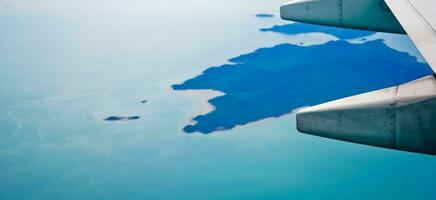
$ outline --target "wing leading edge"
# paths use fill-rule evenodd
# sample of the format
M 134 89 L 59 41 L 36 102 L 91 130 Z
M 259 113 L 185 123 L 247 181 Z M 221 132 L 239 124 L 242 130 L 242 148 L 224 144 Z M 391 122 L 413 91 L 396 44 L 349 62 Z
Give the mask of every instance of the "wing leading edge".
M 436 1 L 432 0 L 385 0 L 391 10 L 412 40 L 420 51 L 421 53 L 432 68 L 433 72 L 436 72 Z

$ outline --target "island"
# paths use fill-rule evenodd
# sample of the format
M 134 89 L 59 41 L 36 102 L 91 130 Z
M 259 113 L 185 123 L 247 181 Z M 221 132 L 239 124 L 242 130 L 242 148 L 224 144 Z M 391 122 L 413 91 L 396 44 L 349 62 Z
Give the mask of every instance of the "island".
M 258 13 L 260 14 L 256 14 L 255 16 L 261 18 L 272 18 L 275 16 L 273 14 L 263 13 Z
M 341 39 L 317 45 L 307 46 L 294 45 L 286 43 L 266 48 L 261 48 L 249 53 L 230 59 L 228 64 L 209 67 L 198 76 L 172 86 L 173 90 L 198 90 L 209 89 L 223 92 L 224 95 L 208 100 L 216 108 L 209 113 L 196 116 L 193 119 L 195 123 L 184 127 L 183 130 L 187 133 L 199 132 L 205 134 L 229 129 L 267 118 L 278 117 L 288 114 L 297 108 L 314 105 L 333 100 L 358 94 L 401 84 L 428 75 L 432 75 L 432 71 L 428 65 L 418 61 L 415 57 L 388 47 L 382 40 L 366 41 L 358 44 L 349 42 L 345 39 L 357 38 L 373 34 L 373 32 L 341 29 L 296 23 L 291 25 L 276 26 L 261 31 L 279 32 L 285 34 L 299 34 L 311 32 L 321 32 L 333 35 Z
M 123 121 L 136 120 L 141 118 L 138 116 L 121 117 L 119 117 L 121 116 L 112 116 L 108 117 L 102 120 L 107 121 Z

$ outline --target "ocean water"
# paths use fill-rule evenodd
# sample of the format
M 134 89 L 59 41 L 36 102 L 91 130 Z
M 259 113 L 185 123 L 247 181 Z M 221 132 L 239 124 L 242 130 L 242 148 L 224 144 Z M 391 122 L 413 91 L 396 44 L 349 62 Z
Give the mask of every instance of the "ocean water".
M 200 133 L 186 134 L 183 130 L 197 115 L 206 115 L 214 109 L 207 100 L 227 94 L 205 88 L 201 90 L 176 91 L 171 87 L 200 75 L 211 66 L 230 64 L 229 59 L 255 52 L 261 48 L 271 48 L 283 44 L 311 47 L 340 42 L 337 36 L 323 32 L 308 32 L 289 35 L 259 30 L 289 24 L 279 19 L 278 6 L 287 1 L 241 0 L 203 1 L 150 1 L 128 0 L 59 1 L 45 0 L 32 2 L 0 0 L 0 199 L 233 199 L 415 199 L 433 199 L 436 195 L 435 173 L 436 157 L 370 147 L 299 134 L 295 127 L 295 115 L 291 112 L 275 117 L 262 117 L 243 125 L 205 135 Z M 406 58 L 415 57 L 415 65 L 423 66 L 423 59 L 406 36 L 376 33 L 347 41 L 351 44 L 363 44 L 371 41 L 403 53 Z M 126 118 L 139 116 L 137 120 L 104 121 L 111 116 Z M 274 17 L 255 17 L 259 14 L 272 14 Z

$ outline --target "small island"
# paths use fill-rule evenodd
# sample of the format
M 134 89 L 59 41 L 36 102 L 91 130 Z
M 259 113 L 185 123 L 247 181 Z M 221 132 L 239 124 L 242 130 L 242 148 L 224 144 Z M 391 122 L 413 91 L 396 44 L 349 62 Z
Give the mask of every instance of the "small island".
M 112 116 L 105 118 L 104 121 L 123 121 L 136 120 L 140 119 L 140 116 L 131 116 L 125 117 L 115 116 Z
M 261 18 L 271 18 L 275 16 L 272 14 L 262 13 L 258 13 L 260 14 L 256 14 L 255 16 Z

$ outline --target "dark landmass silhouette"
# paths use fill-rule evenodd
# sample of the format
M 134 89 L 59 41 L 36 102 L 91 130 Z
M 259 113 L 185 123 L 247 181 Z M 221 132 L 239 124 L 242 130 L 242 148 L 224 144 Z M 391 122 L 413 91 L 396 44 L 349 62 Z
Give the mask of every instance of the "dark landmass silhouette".
M 332 35 L 340 39 L 353 39 L 368 36 L 374 34 L 374 32 L 342 28 L 333 27 L 316 25 L 309 24 L 303 23 L 295 23 L 291 24 L 281 25 L 276 25 L 272 27 L 268 28 L 263 28 L 259 31 L 266 32 L 272 32 L 279 33 L 287 35 L 292 35 L 306 33 L 313 33 L 318 32 Z
M 250 53 L 230 59 L 231 64 L 208 68 L 200 75 L 181 84 L 173 85 L 173 90 L 209 89 L 222 91 L 225 95 L 214 98 L 208 101 L 216 108 L 209 113 L 195 117 L 196 124 L 186 126 L 183 130 L 188 133 L 199 132 L 206 134 L 216 131 L 229 129 L 252 122 L 271 117 L 278 117 L 287 114 L 300 107 L 313 105 L 374 90 L 393 86 L 433 74 L 428 65 L 418 62 L 416 58 L 388 47 L 380 40 L 366 42 L 362 44 L 353 44 L 343 40 L 329 42 L 325 44 L 304 47 L 290 44 L 282 44 L 269 48 L 262 48 Z M 334 33 L 342 38 L 351 38 L 370 34 L 368 33 L 351 33 L 333 30 Z M 330 30 L 330 28 L 320 28 L 320 30 Z M 293 26 L 303 26 L 298 24 Z
M 256 14 L 255 16 L 261 18 L 271 18 L 275 16 L 272 14 L 262 13 L 258 13 L 260 14 Z
M 136 120 L 141 118 L 138 116 L 122 117 L 116 116 L 110 116 L 110 117 L 103 119 L 106 121 L 121 121 Z

